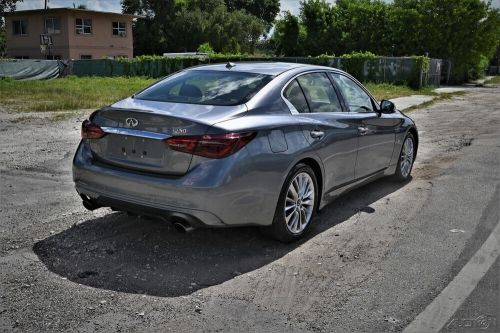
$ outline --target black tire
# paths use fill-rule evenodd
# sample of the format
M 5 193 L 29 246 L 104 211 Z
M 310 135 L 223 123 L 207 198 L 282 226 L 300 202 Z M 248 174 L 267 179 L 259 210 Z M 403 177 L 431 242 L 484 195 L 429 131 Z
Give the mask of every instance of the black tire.
M 394 176 L 393 175 L 394 180 L 401 182 L 405 182 L 409 180 L 411 176 L 411 173 L 415 159 L 416 149 L 415 139 L 412 133 L 408 133 L 405 138 L 403 142 L 401 150 L 398 158 L 398 162 Z M 403 155 L 405 154 L 404 150 L 405 144 L 407 140 L 411 140 L 413 144 L 413 150 L 411 162 L 409 170 L 406 175 L 402 170 L 401 166 L 403 161 Z
M 279 241 L 287 243 L 295 241 L 303 237 L 308 231 L 316 214 L 317 207 L 319 201 L 317 180 L 313 170 L 307 164 L 297 164 L 290 172 L 285 181 L 282 189 L 279 198 L 272 224 L 270 227 L 266 227 L 264 231 L 265 233 L 270 235 Z M 285 206 L 287 193 L 292 181 L 301 173 L 305 173 L 310 176 L 314 186 L 314 198 L 312 208 L 312 213 L 303 230 L 296 233 L 292 233 L 287 225 L 285 217 Z

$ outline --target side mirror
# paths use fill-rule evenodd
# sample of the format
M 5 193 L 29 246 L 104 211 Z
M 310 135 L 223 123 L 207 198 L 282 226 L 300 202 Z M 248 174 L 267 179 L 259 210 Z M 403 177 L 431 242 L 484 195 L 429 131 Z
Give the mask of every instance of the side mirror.
M 380 104 L 380 109 L 381 113 L 394 113 L 396 108 L 394 103 L 388 100 L 382 100 Z

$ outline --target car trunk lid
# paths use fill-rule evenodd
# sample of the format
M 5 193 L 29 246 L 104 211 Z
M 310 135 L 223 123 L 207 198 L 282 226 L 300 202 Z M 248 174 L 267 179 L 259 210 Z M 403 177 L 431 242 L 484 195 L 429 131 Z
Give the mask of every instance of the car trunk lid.
M 169 103 L 145 101 L 135 101 L 131 98 L 99 110 L 92 115 L 91 121 L 102 128 L 106 135 L 99 139 L 88 140 L 93 155 L 100 162 L 139 171 L 173 175 L 182 175 L 188 172 L 193 154 L 172 150 L 163 140 L 173 136 L 182 136 L 203 135 L 212 124 L 221 120 L 235 117 L 246 110 L 246 106 L 236 106 L 228 107 Z

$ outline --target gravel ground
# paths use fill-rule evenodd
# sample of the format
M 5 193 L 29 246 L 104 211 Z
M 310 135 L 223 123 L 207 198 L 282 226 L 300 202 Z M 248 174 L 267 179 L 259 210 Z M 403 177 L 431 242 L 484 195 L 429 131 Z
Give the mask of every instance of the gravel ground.
M 286 245 L 265 238 L 254 228 L 199 230 L 189 234 L 178 234 L 170 224 L 155 220 L 131 217 L 105 209 L 89 212 L 82 207 L 71 180 L 71 160 L 79 139 L 79 124 L 90 111 L 81 110 L 75 118 L 53 123 L 48 113 L 14 114 L 0 110 L 0 331 L 56 332 L 79 331 L 168 331 L 181 332 L 204 331 L 248 331 L 271 332 L 316 331 L 401 331 L 448 284 L 498 222 L 500 197 L 500 87 L 472 89 L 467 93 L 411 113 L 420 131 L 420 147 L 411 182 L 402 185 L 385 178 L 341 197 L 323 210 L 310 235 L 302 242 Z

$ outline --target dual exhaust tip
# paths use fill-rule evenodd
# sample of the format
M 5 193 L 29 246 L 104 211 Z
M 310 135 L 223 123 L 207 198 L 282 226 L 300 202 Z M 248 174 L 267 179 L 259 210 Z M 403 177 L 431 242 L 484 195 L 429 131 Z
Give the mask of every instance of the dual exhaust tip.
M 173 223 L 174 227 L 178 232 L 183 233 L 188 233 L 194 231 L 195 229 L 184 217 L 177 215 L 173 215 L 172 218 Z M 89 197 L 82 195 L 82 203 L 85 208 L 90 211 L 103 207 L 93 202 Z

